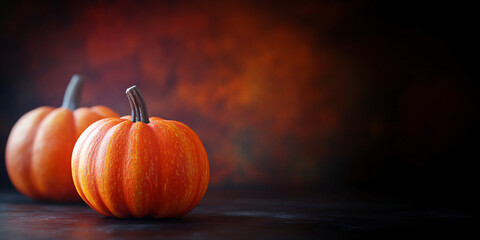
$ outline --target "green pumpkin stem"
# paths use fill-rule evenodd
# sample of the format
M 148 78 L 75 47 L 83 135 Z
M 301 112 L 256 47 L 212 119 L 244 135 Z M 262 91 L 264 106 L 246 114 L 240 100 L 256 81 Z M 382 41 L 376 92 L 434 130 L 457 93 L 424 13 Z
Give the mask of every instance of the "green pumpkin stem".
M 80 96 L 83 88 L 83 78 L 79 75 L 73 75 L 69 84 L 66 89 L 62 105 L 63 108 L 67 108 L 73 110 L 75 110 L 78 106 L 80 100 Z
M 140 121 L 146 124 L 150 123 L 147 109 L 146 104 L 141 93 L 137 87 L 136 86 L 132 86 L 126 90 L 126 94 L 130 104 L 132 117 L 132 122 L 136 122 Z

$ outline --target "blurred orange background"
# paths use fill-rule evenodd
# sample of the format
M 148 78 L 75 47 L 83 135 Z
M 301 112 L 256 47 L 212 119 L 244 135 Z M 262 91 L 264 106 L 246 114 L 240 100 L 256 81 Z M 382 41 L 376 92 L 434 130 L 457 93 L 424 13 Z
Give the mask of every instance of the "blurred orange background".
M 478 130 L 478 84 L 473 81 L 472 66 L 467 60 L 469 42 L 459 42 L 469 37 L 468 24 L 460 28 L 455 24 L 468 19 L 468 14 L 450 24 L 451 20 L 442 18 L 442 11 L 455 11 L 459 8 L 436 4 L 437 11 L 425 12 L 432 6 L 418 3 L 413 9 L 409 2 L 396 6 L 376 1 L 212 1 L 78 1 L 58 4 L 30 1 L 20 1 L 2 4 L 1 47 L 1 133 L 3 147 L 13 123 L 26 112 L 41 105 L 60 106 L 64 91 L 71 76 L 77 73 L 83 75 L 86 81 L 81 104 L 85 106 L 103 104 L 111 107 L 123 115 L 129 114 L 129 106 L 124 93 L 126 88 L 136 84 L 140 88 L 148 105 L 149 115 L 184 122 L 197 132 L 208 152 L 211 166 L 211 185 L 222 187 L 280 187 L 291 186 L 314 189 L 340 187 L 381 191 L 421 191 L 426 188 L 438 193 L 446 186 L 450 191 L 458 188 L 447 184 L 467 183 L 474 180 L 468 153 L 478 157 L 473 141 Z M 10 186 L 2 165 L 2 186 Z M 445 180 L 446 175 L 452 175 L 456 180 Z

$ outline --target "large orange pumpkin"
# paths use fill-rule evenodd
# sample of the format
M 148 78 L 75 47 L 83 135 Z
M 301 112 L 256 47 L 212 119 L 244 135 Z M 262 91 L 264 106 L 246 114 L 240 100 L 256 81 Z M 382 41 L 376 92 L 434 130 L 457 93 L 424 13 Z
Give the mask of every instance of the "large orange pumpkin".
M 74 75 L 66 91 L 62 107 L 58 108 L 43 106 L 28 112 L 19 119 L 12 129 L 7 142 L 6 151 L 6 165 L 8 174 L 14 186 L 22 193 L 34 199 L 48 201 L 65 202 L 80 201 L 71 177 L 71 156 L 75 142 L 82 132 L 92 123 L 102 118 L 119 116 L 114 111 L 104 106 L 85 107 L 77 108 L 79 98 L 83 82 L 80 76 Z
M 126 93 L 132 109 L 132 117 L 102 119 L 93 124 L 81 135 L 76 144 L 72 156 L 72 172 L 75 185 L 80 195 L 87 204 L 103 215 L 122 218 L 133 217 L 151 217 L 155 218 L 174 217 L 180 217 L 191 211 L 202 199 L 207 189 L 209 178 L 209 163 L 204 146 L 194 131 L 183 123 L 154 117 L 148 118 L 146 106 L 139 90 L 135 86 L 128 89 Z

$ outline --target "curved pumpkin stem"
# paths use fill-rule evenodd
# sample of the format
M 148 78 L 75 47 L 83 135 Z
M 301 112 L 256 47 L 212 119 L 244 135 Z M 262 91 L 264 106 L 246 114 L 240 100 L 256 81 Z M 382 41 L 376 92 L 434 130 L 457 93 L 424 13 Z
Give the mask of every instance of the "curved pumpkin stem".
M 136 122 L 140 121 L 146 124 L 150 123 L 147 109 L 146 104 L 141 93 L 138 88 L 134 85 L 126 90 L 126 94 L 129 101 L 131 107 L 132 121 Z
M 69 84 L 66 89 L 62 105 L 62 107 L 67 108 L 73 110 L 75 110 L 78 106 L 80 99 L 81 92 L 83 88 L 83 78 L 79 75 L 73 75 L 71 80 Z

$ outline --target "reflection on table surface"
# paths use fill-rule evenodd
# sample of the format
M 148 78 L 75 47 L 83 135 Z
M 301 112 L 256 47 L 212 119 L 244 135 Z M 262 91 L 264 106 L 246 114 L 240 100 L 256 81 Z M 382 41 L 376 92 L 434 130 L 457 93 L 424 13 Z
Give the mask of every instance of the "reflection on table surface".
M 405 237 L 417 232 L 429 236 L 450 233 L 455 235 L 473 233 L 473 214 L 466 211 L 419 208 L 409 204 L 402 204 L 391 201 L 371 201 L 320 194 L 306 194 L 290 195 L 260 191 L 243 191 L 209 190 L 198 207 L 181 219 L 119 219 L 104 217 L 82 203 L 76 204 L 56 204 L 35 202 L 15 192 L 0 192 L 0 237 L 7 239 L 130 239 L 157 238 L 190 239 L 296 239 L 344 238 L 367 236 L 392 237 Z

